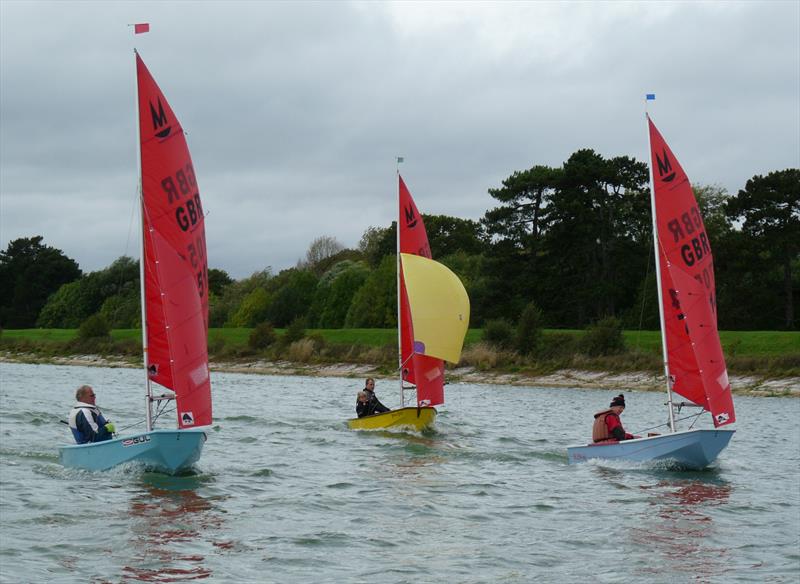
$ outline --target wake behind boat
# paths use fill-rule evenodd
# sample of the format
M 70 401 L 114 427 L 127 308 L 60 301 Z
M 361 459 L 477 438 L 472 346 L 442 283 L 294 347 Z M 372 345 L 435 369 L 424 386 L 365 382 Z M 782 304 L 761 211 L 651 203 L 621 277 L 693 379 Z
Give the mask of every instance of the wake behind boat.
M 605 441 L 593 444 L 570 446 L 567 450 L 570 464 L 596 458 L 641 461 L 670 460 L 686 468 L 701 469 L 714 462 L 719 454 L 728 444 L 735 430 L 718 428 L 735 422 L 735 414 L 728 377 L 717 326 L 716 295 L 711 248 L 697 202 L 686 174 L 648 115 L 650 158 L 651 206 L 664 366 L 670 434 L 623 441 Z M 685 405 L 673 403 L 673 391 L 711 414 L 715 430 L 700 429 L 683 432 L 676 432 L 675 409 Z
M 102 442 L 61 446 L 58 453 L 63 466 L 92 470 L 105 470 L 124 463 L 137 463 L 152 469 L 172 473 L 190 468 L 200 457 L 207 435 L 201 428 L 212 423 L 211 392 L 207 349 L 208 299 L 206 247 L 203 212 L 193 166 L 183 130 L 169 104 L 137 52 L 136 56 L 140 157 L 140 184 L 142 243 L 140 267 L 143 355 L 146 400 L 145 417 L 146 428 L 143 432 Z M 178 430 L 153 430 L 154 422 L 174 400 Z M 153 382 L 171 391 L 158 395 L 153 394 Z

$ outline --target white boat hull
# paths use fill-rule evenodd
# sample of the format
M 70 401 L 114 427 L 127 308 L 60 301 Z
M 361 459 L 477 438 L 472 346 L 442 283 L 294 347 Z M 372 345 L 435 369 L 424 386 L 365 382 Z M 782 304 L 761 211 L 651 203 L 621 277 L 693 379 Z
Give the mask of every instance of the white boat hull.
M 593 459 L 624 460 L 639 462 L 664 461 L 686 469 L 698 470 L 706 467 L 715 461 L 720 452 L 727 446 L 735 430 L 729 429 L 696 429 L 625 441 L 571 446 L 567 448 L 569 463 L 572 464 Z

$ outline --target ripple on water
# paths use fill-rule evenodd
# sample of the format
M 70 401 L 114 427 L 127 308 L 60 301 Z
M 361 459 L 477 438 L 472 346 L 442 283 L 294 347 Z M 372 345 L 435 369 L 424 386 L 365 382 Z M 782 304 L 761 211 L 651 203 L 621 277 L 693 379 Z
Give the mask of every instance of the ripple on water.
M 448 390 L 453 399 L 440 413 L 434 432 L 353 432 L 343 422 L 352 414 L 353 380 L 255 377 L 213 374 L 217 418 L 200 462 L 190 474 L 174 477 L 127 466 L 100 473 L 63 468 L 58 462 L 56 444 L 65 434 L 45 412 L 67 411 L 73 398 L 62 391 L 65 374 L 102 387 L 130 375 L 130 386 L 139 387 L 138 372 L 114 371 L 113 379 L 101 368 L 35 368 L 3 366 L 3 439 L 0 445 L 1 582 L 60 581 L 71 583 L 113 581 L 360 582 L 395 584 L 407 582 L 644 582 L 795 582 L 798 567 L 797 534 L 800 505 L 800 436 L 796 431 L 800 400 L 773 402 L 745 399 L 743 409 L 753 419 L 768 419 L 779 439 L 766 446 L 758 437 L 761 427 L 744 423 L 715 468 L 700 473 L 610 461 L 567 465 L 566 446 L 576 442 L 572 410 L 590 420 L 598 401 L 598 392 L 502 387 L 506 399 L 496 399 L 496 389 L 464 384 Z M 660 408 L 664 397 L 638 392 L 625 416 L 645 427 L 659 422 L 647 418 L 650 408 Z M 108 392 L 104 396 L 117 412 L 141 412 L 141 393 Z M 18 392 L 18 386 L 31 387 L 38 401 L 18 404 L 5 398 Z M 570 403 L 570 414 L 539 415 L 557 400 Z M 598 537 L 597 525 L 615 525 L 615 537 Z M 316 406 L 299 413 L 286 394 Z M 515 419 L 507 419 L 509 399 L 515 404 Z

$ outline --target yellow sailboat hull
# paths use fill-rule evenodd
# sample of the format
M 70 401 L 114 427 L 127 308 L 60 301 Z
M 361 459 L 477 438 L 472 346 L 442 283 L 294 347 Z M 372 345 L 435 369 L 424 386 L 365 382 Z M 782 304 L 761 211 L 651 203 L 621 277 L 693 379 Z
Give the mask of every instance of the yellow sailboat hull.
M 412 428 L 415 430 L 420 431 L 433 425 L 437 411 L 432 407 L 407 407 L 387 412 L 348 420 L 348 425 L 350 429 L 370 430 L 392 428 Z

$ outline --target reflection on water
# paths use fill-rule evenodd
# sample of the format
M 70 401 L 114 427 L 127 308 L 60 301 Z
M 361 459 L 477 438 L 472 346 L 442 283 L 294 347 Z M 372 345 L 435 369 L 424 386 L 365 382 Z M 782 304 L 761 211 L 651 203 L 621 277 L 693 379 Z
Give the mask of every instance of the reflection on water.
M 641 489 L 650 494 L 648 514 L 640 518 L 642 527 L 632 529 L 632 535 L 638 545 L 643 545 L 658 553 L 674 572 L 689 574 L 701 582 L 729 571 L 731 558 L 728 547 L 713 546 L 711 542 L 717 540 L 717 528 L 708 509 L 728 503 L 732 490 L 732 485 L 712 475 L 708 477 L 685 479 L 673 478 L 662 480 L 652 485 L 640 485 Z M 658 571 L 644 568 L 641 573 L 653 574 Z
M 231 546 L 230 542 L 216 542 L 210 539 L 223 525 L 223 517 L 210 499 L 199 495 L 197 491 L 203 484 L 203 480 L 196 476 L 173 477 L 151 473 L 142 476 L 141 484 L 136 486 L 140 492 L 131 500 L 128 511 L 131 522 L 132 537 L 129 544 L 130 564 L 123 568 L 124 581 L 163 582 L 179 582 L 212 577 L 212 570 L 205 565 L 204 544 L 209 541 L 217 547 Z
M 445 460 L 440 449 L 448 444 L 435 434 L 435 432 L 427 432 L 423 434 L 415 433 L 398 433 L 383 431 L 374 434 L 394 441 L 396 446 L 401 447 L 401 451 L 394 450 L 383 462 L 383 467 L 391 476 L 401 476 L 410 481 L 416 480 L 429 481 L 430 477 L 429 473 Z

